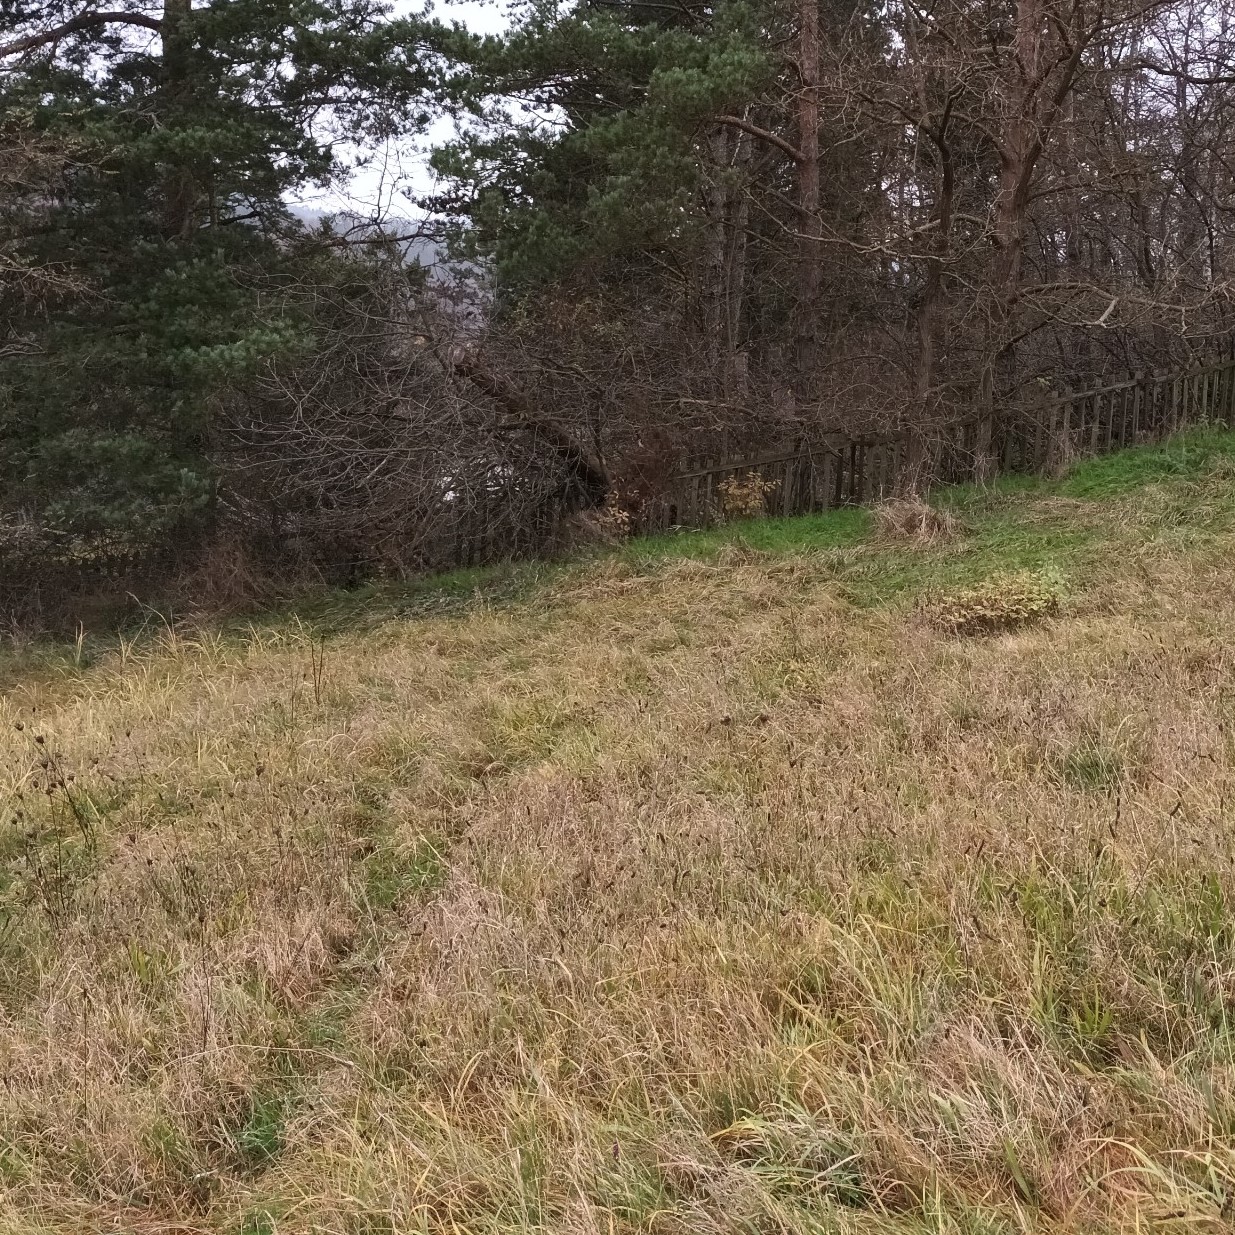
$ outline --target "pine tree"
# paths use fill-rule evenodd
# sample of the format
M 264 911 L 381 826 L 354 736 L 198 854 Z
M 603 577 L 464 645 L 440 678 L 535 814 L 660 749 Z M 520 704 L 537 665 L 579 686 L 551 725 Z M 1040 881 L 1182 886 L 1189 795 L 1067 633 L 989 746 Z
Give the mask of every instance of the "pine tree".
M 214 482 L 209 457 L 214 415 L 260 367 L 314 347 L 313 322 L 279 294 L 330 259 L 334 236 L 308 232 L 288 210 L 288 198 L 308 185 L 328 185 L 340 172 L 336 144 L 374 140 L 424 124 L 434 74 L 422 52 L 434 29 L 424 23 L 389 21 L 384 6 L 364 0 L 219 0 L 195 9 L 188 0 L 167 0 L 158 14 L 130 4 L 104 13 L 63 0 L 55 5 L 4 0 L 5 26 L 16 34 L 0 40 L 0 140 L 12 157 L 0 186 L 0 286 L 5 335 L 0 346 L 0 514 L 46 533 L 37 550 L 128 563 L 157 547 L 200 533 L 213 517 Z

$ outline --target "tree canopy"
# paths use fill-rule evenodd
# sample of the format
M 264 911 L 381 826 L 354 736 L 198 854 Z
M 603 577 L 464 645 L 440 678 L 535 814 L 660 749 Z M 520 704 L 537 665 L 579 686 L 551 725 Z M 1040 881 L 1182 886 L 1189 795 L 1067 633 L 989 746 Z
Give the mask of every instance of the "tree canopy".
M 115 570 L 218 539 L 224 509 L 278 541 L 346 508 L 350 554 L 375 560 L 366 525 L 410 544 L 413 526 L 457 527 L 466 507 L 482 525 L 516 508 L 529 546 L 572 504 L 619 500 L 637 523 L 638 505 L 685 453 L 808 440 L 834 430 L 907 432 L 929 477 L 932 434 L 946 422 L 975 417 L 990 451 L 999 426 L 1042 391 L 1213 356 L 1229 346 L 1235 46 L 1224 8 L 1207 0 L 894 0 L 591 0 L 518 5 L 506 36 L 482 38 L 426 16 L 398 17 L 372 0 L 166 0 L 162 7 L 0 0 L 0 297 L 0 516 L 10 555 L 112 563 Z M 345 176 L 343 151 L 409 139 L 445 113 L 461 119 L 458 137 L 433 153 L 436 188 L 419 209 L 457 260 L 458 282 L 421 278 L 389 229 L 306 228 L 288 207 L 297 195 Z M 457 548 L 401 556 L 397 569 L 450 558 Z

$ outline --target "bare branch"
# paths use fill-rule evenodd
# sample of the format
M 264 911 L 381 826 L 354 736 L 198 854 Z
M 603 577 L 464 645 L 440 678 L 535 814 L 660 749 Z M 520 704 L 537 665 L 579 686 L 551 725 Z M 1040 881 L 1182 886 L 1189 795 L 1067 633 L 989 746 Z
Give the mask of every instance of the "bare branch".
M 791 143 L 774 132 L 760 127 L 737 116 L 724 114 L 715 117 L 716 122 L 749 134 L 779 149 L 795 162 L 800 163 L 804 161 L 805 155 Z
M 70 35 L 81 31 L 109 25 L 124 25 L 138 27 L 158 32 L 163 28 L 159 19 L 144 14 L 123 12 L 94 11 L 81 14 L 51 28 L 0 44 L 0 58 L 16 55 L 50 44 Z

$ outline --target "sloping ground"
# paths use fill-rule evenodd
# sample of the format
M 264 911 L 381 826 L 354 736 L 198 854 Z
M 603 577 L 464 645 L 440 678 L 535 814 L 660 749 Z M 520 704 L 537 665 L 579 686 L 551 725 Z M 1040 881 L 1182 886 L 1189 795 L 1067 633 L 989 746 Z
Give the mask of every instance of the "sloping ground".
M 793 1232 L 979 1232 L 1227 1229 L 1235 1214 L 1235 729 L 1235 438 L 1210 437 L 1090 464 L 1064 483 L 945 496 L 961 530 L 932 544 L 880 537 L 860 511 L 660 541 L 559 571 L 455 578 L 433 589 L 340 600 L 243 630 L 143 636 L 130 644 L 9 654 L 0 713 L 0 1009 L 0 1227 L 11 1232 Z M 994 633 L 960 636 L 947 622 L 977 607 Z M 1028 593 L 1033 622 L 1000 629 Z

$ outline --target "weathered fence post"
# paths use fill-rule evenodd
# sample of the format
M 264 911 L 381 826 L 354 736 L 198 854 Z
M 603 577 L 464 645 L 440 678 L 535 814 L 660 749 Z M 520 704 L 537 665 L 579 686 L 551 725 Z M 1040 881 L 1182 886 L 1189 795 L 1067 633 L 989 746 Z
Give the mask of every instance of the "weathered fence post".
M 1072 452 L 1071 445 L 1071 427 L 1073 407 L 1073 396 L 1071 390 L 1065 392 L 1065 398 L 1062 404 L 1063 415 L 1057 455 L 1056 466 L 1065 466 Z

